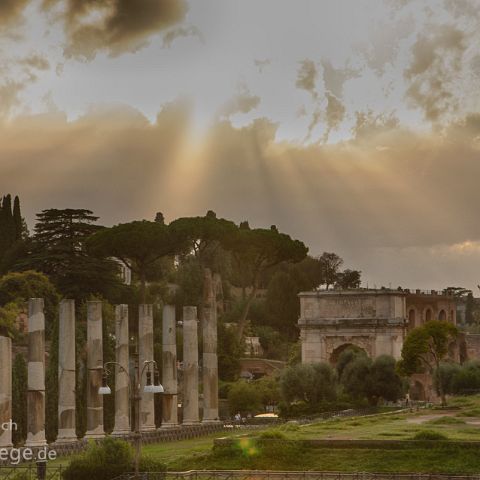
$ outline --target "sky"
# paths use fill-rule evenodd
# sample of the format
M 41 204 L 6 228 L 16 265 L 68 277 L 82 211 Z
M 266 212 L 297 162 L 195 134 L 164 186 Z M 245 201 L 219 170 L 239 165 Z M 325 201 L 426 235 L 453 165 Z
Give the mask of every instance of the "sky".
M 331 250 L 344 257 L 346 266 L 362 270 L 364 286 L 434 289 L 461 285 L 476 290 L 480 279 L 480 27 L 480 10 L 473 0 L 0 0 L 0 193 L 19 194 L 29 227 L 33 227 L 36 213 L 47 208 L 88 208 L 98 215 L 104 226 L 153 217 L 160 210 L 168 221 L 181 216 L 203 215 L 208 209 L 237 222 L 248 220 L 253 227 L 275 226 L 306 243 L 312 256 Z

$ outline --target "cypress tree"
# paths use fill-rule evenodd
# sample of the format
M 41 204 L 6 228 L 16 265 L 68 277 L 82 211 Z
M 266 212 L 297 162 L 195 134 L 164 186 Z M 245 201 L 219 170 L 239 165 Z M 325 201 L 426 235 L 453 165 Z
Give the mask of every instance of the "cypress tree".
M 23 220 L 21 215 L 20 202 L 19 197 L 15 196 L 13 208 L 13 222 L 15 229 L 15 240 L 19 240 L 21 239 L 24 232 L 24 225 Z

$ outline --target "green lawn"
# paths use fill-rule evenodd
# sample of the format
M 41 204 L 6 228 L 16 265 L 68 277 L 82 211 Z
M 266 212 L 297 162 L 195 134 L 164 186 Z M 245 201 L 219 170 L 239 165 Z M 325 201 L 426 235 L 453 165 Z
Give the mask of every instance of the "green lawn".
M 143 453 L 167 464 L 169 470 L 212 469 L 266 469 L 289 470 L 321 470 L 355 472 L 413 472 L 476 473 L 480 472 L 480 448 L 461 448 L 450 443 L 429 448 L 385 450 L 379 449 L 366 449 L 300 448 L 298 444 L 288 445 L 267 446 L 256 443 L 253 437 L 259 433 L 255 431 L 230 431 L 190 440 L 143 446 Z M 441 433 L 450 440 L 480 441 L 480 396 L 451 399 L 448 409 L 424 409 L 412 412 L 398 412 L 353 418 L 322 420 L 305 425 L 290 423 L 274 428 L 290 440 L 313 439 L 412 439 L 417 432 L 426 430 Z M 226 436 L 238 438 L 237 446 L 213 449 L 213 439 L 220 436 Z M 68 457 L 56 461 L 53 465 L 68 464 Z

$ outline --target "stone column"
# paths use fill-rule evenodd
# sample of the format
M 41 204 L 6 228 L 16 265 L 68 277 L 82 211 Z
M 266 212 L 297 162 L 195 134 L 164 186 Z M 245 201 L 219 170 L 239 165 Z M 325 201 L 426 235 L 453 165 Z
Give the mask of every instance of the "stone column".
M 28 303 L 29 318 L 28 321 L 28 377 L 27 408 L 27 438 L 25 446 L 30 447 L 41 447 L 46 445 L 45 428 L 45 331 L 44 302 L 42 298 L 31 298 Z
M 130 412 L 129 391 L 130 387 L 128 374 L 117 366 L 115 368 L 115 423 L 114 430 L 112 434 L 120 436 L 130 433 Z M 115 325 L 116 347 L 116 362 L 122 366 L 129 372 L 129 334 L 128 311 L 128 305 L 123 304 L 115 306 Z
M 191 425 L 199 423 L 198 385 L 198 358 L 197 311 L 196 307 L 183 307 L 183 425 Z
M 102 330 L 102 301 L 89 301 L 87 304 L 87 405 L 87 427 L 86 438 L 103 438 L 105 434 L 103 422 L 103 396 L 99 395 L 98 391 L 102 384 L 103 349 Z
M 12 414 L 12 343 L 10 337 L 5 336 L 0 332 L 0 448 L 12 447 L 12 433 L 13 425 L 11 424 Z M 2 428 L 2 424 L 5 427 L 9 425 L 7 428 Z
M 153 336 L 153 306 L 150 304 L 141 304 L 139 307 L 139 328 L 138 332 L 139 342 L 139 362 L 140 372 L 142 371 L 145 361 L 153 360 L 154 355 Z M 140 384 L 141 388 L 140 415 L 140 431 L 151 431 L 156 429 L 154 413 L 154 393 L 145 393 L 143 390 L 146 383 L 146 377 L 147 367 L 142 376 Z M 153 366 L 149 366 L 152 374 L 152 383 L 154 379 Z
M 75 392 L 76 388 L 75 329 L 75 304 L 74 300 L 67 299 L 60 301 L 59 314 L 59 349 L 58 372 L 58 434 L 57 443 L 65 443 L 72 442 L 77 440 L 76 431 L 76 403 Z
M 175 306 L 170 305 L 166 305 L 163 309 L 162 338 L 162 383 L 164 390 L 162 397 L 162 428 L 174 427 L 178 425 L 177 367 L 176 336 L 176 329 Z
M 206 423 L 210 423 L 219 421 L 218 403 L 218 369 L 217 346 L 217 316 L 216 297 L 214 285 L 210 269 L 206 268 L 204 278 L 204 321 L 202 327 L 203 349 L 202 377 L 203 381 L 203 417 L 202 422 Z

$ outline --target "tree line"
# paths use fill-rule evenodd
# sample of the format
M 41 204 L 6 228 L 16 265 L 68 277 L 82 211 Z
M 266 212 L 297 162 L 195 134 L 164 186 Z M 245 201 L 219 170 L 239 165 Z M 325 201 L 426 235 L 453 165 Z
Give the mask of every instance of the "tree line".
M 29 232 L 21 211 L 19 198 L 5 195 L 0 202 L 0 325 L 7 329 L 18 345 L 26 342 L 14 322 L 25 309 L 27 298 L 44 297 L 45 303 L 47 345 L 50 351 L 46 383 L 48 438 L 52 441 L 56 436 L 57 388 L 58 305 L 60 298 L 74 298 L 77 303 L 77 432 L 81 435 L 85 430 L 84 406 L 85 386 L 86 300 L 101 299 L 104 303 L 104 349 L 106 361 L 114 358 L 113 336 L 114 332 L 113 304 L 126 303 L 132 306 L 130 313 L 132 334 L 136 334 L 137 304 L 145 302 L 154 304 L 155 325 L 160 325 L 162 303 L 173 303 L 178 307 L 177 318 L 181 319 L 181 307 L 187 304 L 197 306 L 201 318 L 203 305 L 205 269 L 209 269 L 217 278 L 219 309 L 219 369 L 222 380 L 236 380 L 240 372 L 239 360 L 245 353 L 243 339 L 244 335 L 259 335 L 266 355 L 287 360 L 292 355 L 298 354 L 298 332 L 296 326 L 299 313 L 297 292 L 321 286 L 355 288 L 360 284 L 360 271 L 342 269 L 343 260 L 337 255 L 329 252 L 317 257 L 310 256 L 304 243 L 279 230 L 276 226 L 265 228 L 252 228 L 246 221 L 239 224 L 219 217 L 210 210 L 205 216 L 178 218 L 167 224 L 160 212 L 153 221 L 139 220 L 107 228 L 98 223 L 99 218 L 88 209 L 48 209 L 38 213 L 33 230 Z M 20 426 L 25 424 L 24 400 L 26 386 L 25 361 L 20 355 L 14 360 L 15 394 L 14 419 Z M 108 399 L 105 406 L 105 424 L 107 431 L 113 427 L 113 399 Z M 125 285 L 118 274 L 120 263 L 131 269 L 133 280 L 131 285 Z M 161 331 L 155 331 L 155 359 L 161 360 Z M 181 361 L 181 335 L 178 335 L 179 357 Z M 23 434 L 24 429 L 20 428 L 17 438 Z

